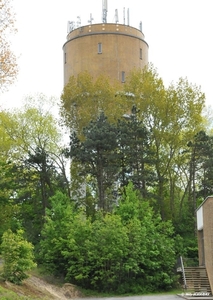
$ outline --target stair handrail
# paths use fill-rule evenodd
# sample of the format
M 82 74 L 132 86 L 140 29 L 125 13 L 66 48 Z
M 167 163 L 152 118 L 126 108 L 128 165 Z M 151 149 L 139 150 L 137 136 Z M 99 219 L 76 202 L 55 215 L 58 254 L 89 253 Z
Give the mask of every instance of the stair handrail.
M 184 289 L 187 289 L 187 285 L 186 280 L 185 271 L 184 267 L 183 260 L 182 256 L 180 256 L 180 260 L 183 277 L 184 283 Z

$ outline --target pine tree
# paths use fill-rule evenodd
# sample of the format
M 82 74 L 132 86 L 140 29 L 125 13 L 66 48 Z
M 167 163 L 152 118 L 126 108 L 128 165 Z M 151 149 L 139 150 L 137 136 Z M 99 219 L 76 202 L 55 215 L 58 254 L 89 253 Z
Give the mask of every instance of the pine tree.
M 67 153 L 73 161 L 77 161 L 81 163 L 84 167 L 82 170 L 82 176 L 87 176 L 88 174 L 92 176 L 96 182 L 98 198 L 98 209 L 108 210 L 111 205 L 111 198 L 108 202 L 107 191 L 109 189 L 113 190 L 113 185 L 115 182 L 118 171 L 117 150 L 117 130 L 115 125 L 109 123 L 106 116 L 102 112 L 96 121 L 91 121 L 87 127 L 83 131 L 85 140 L 81 142 L 74 133 L 71 137 L 70 149 Z

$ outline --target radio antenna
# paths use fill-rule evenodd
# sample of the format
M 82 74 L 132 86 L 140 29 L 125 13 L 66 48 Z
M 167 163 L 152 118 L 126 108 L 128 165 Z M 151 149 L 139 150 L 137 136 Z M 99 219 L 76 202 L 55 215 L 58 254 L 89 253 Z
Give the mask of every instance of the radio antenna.
M 67 26 L 67 32 L 69 33 L 75 29 L 75 22 L 73 21 L 68 21 Z
M 107 23 L 107 17 L 108 5 L 107 0 L 102 0 L 102 19 L 103 23 Z
M 127 10 L 127 24 L 129 27 L 129 7 Z
M 92 21 L 95 19 L 92 17 L 92 13 L 90 13 L 90 20 L 88 20 L 88 23 L 92 24 Z
M 81 20 L 80 16 L 77 16 L 77 28 L 81 26 Z
M 115 9 L 115 22 L 118 23 L 119 22 L 118 13 L 118 9 Z
M 125 6 L 123 9 L 123 23 L 125 26 Z

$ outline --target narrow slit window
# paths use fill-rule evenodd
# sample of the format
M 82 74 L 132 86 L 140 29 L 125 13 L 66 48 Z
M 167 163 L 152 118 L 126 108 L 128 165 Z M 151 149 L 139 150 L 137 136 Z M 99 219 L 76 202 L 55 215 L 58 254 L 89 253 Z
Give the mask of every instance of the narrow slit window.
M 102 43 L 98 43 L 98 54 L 101 54 L 102 52 Z
M 67 63 L 66 58 L 66 51 L 64 54 L 64 64 L 66 64 Z
M 125 71 L 122 71 L 121 78 L 122 76 L 121 80 L 123 84 L 125 81 Z
M 140 48 L 140 58 L 142 61 L 142 48 Z

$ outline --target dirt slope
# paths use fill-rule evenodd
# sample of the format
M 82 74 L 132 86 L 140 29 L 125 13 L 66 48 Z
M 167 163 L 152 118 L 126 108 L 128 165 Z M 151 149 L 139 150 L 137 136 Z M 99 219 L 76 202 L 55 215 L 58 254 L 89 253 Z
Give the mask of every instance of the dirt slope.
M 67 283 L 62 286 L 63 287 L 56 286 L 45 281 L 35 276 L 31 276 L 31 277 L 24 281 L 22 285 L 18 286 L 8 282 L 2 283 L 1 284 L 3 287 L 13 291 L 18 295 L 21 296 L 25 296 L 30 297 L 33 299 L 42 299 L 49 300 L 58 299 L 62 300 L 78 298 L 84 297 L 83 296 L 77 289 L 74 285 Z

